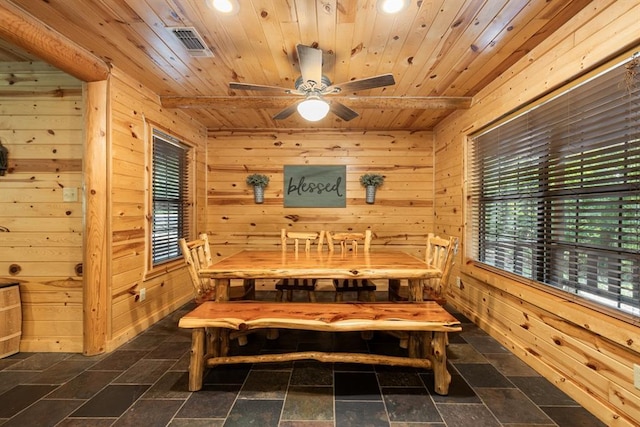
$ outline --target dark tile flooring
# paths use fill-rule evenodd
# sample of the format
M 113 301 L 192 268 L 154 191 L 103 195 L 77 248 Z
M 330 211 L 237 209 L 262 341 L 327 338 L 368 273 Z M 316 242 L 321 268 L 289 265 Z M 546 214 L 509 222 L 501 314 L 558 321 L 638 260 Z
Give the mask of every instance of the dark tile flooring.
M 451 335 L 448 350 L 450 371 L 453 377 L 448 397 L 434 394 L 432 372 L 415 369 L 351 364 L 325 364 L 309 361 L 254 365 L 231 365 L 208 370 L 201 392 L 187 391 L 190 333 L 177 328 L 178 319 L 193 306 L 187 305 L 164 319 L 116 351 L 95 357 L 61 353 L 21 353 L 0 360 L 0 423 L 3 427 L 86 426 L 185 426 L 328 427 L 357 426 L 430 427 L 537 426 L 604 426 L 598 420 L 461 315 L 452 311 L 463 323 L 463 332 Z M 232 352 L 276 352 L 290 349 L 360 351 L 389 354 L 402 354 L 394 337 L 377 333 L 371 341 L 363 341 L 359 334 L 344 333 L 334 334 L 282 330 L 278 341 L 269 341 L 261 334 L 250 335 L 247 347 L 233 347 Z M 261 297 L 273 300 L 268 292 Z

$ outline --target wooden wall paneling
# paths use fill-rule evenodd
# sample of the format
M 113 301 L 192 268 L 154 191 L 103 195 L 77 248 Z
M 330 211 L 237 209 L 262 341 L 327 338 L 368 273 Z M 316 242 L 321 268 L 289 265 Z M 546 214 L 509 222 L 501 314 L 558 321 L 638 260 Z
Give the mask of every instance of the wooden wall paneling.
M 458 299 L 465 305 L 473 305 L 481 308 L 485 314 L 480 321 L 481 326 L 493 332 L 498 340 L 523 359 L 531 364 L 532 360 L 537 360 L 536 365 L 553 365 L 553 382 L 563 391 L 580 395 L 582 400 L 588 399 L 588 404 L 583 405 L 589 410 L 597 413 L 608 412 L 608 418 L 616 418 L 618 414 L 607 407 L 607 402 L 613 398 L 623 405 L 623 412 L 632 420 L 637 420 L 640 413 L 640 399 L 628 378 L 633 377 L 632 364 L 635 360 L 624 347 L 609 340 L 606 336 L 602 336 L 565 320 L 554 313 L 536 307 L 535 302 L 530 304 L 496 290 L 472 278 L 465 281 L 465 289 L 458 294 Z M 620 333 L 615 326 L 610 325 L 611 335 Z M 557 305 L 574 304 L 558 299 Z M 629 328 L 621 328 L 629 333 Z M 619 425 L 625 425 L 623 420 Z
M 635 426 L 639 417 L 640 397 L 632 382 L 632 364 L 640 360 L 640 349 L 637 337 L 640 332 L 636 324 L 627 323 L 577 304 L 573 301 L 474 266 L 465 251 L 467 246 L 465 177 L 464 150 L 467 136 L 520 106 L 531 102 L 618 54 L 636 52 L 640 46 L 640 23 L 634 18 L 640 11 L 640 3 L 607 1 L 584 9 L 564 26 L 474 97 L 474 104 L 468 111 L 454 113 L 435 129 L 435 230 L 463 237 L 452 277 L 461 276 L 462 287 L 451 286 L 449 302 L 526 362 L 609 426 Z M 462 190 L 451 192 L 457 184 Z
M 183 112 L 170 112 L 162 109 L 157 95 L 151 92 L 138 82 L 114 68 L 112 76 L 112 95 L 110 99 L 112 122 L 112 151 L 111 194 L 110 202 L 112 233 L 112 285 L 109 299 L 112 312 L 111 321 L 112 329 L 107 349 L 113 350 L 192 298 L 191 285 L 181 266 L 177 265 L 177 270 L 167 272 L 156 277 L 146 277 L 146 262 L 148 247 L 146 234 L 148 183 L 146 157 L 149 149 L 151 124 L 158 126 L 164 131 L 195 145 L 196 157 L 196 171 L 194 181 L 196 188 L 196 206 L 205 206 L 205 158 L 204 154 L 206 130 Z M 139 300 L 139 291 L 142 287 L 146 289 L 146 301 Z M 205 219 L 195 219 L 203 229 Z
M 192 286 L 185 269 L 173 270 L 162 277 L 157 277 L 146 282 L 147 298 L 144 302 L 136 301 L 131 294 L 124 292 L 113 295 L 112 316 L 113 328 L 115 332 L 109 344 L 109 350 L 113 350 L 125 343 L 147 328 L 171 314 L 178 308 L 193 298 L 191 287 L 186 293 L 182 287 L 175 284 L 186 284 Z
M 82 352 L 82 323 L 83 283 L 82 279 L 70 279 L 40 277 L 35 280 L 20 281 L 23 322 L 23 334 L 20 345 L 20 350 L 24 352 Z M 40 270 L 47 271 L 46 267 L 40 266 Z
M 207 197 L 207 231 L 216 256 L 225 256 L 244 247 L 277 247 L 280 228 L 285 227 L 313 230 L 354 229 L 370 226 L 376 236 L 374 247 L 393 247 L 415 253 L 422 253 L 426 235 L 433 229 L 433 152 L 432 135 L 428 132 L 410 133 L 406 132 L 366 133 L 335 131 L 322 131 L 310 134 L 257 132 L 240 134 L 210 131 L 208 150 Z M 283 165 L 302 164 L 347 165 L 347 208 L 310 208 L 300 209 L 283 207 Z M 360 175 L 371 172 L 383 173 L 386 177 L 385 183 L 378 191 L 375 205 L 364 203 L 365 191 L 359 182 Z M 272 179 L 265 192 L 265 204 L 254 205 L 252 191 L 244 182 L 249 173 L 266 173 Z
M 9 232 L 0 232 L 0 276 L 14 279 L 20 282 L 23 316 L 26 322 L 21 341 L 21 351 L 82 351 L 82 272 L 75 269 L 83 263 L 82 238 L 83 234 L 82 203 L 82 127 L 82 86 L 80 81 L 55 69 L 49 65 L 37 62 L 0 63 L 0 121 L 1 125 L 0 138 L 9 151 L 9 170 L 0 180 L 0 187 L 3 197 L 0 201 L 0 228 Z M 77 201 L 63 201 L 64 188 L 77 188 L 78 197 Z

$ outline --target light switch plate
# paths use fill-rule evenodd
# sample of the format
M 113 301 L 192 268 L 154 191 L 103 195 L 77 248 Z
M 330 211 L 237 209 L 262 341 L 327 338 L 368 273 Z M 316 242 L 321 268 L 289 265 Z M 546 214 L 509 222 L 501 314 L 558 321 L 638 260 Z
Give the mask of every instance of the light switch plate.
M 634 371 L 634 384 L 635 388 L 640 389 L 640 365 L 636 364 L 633 365 Z
M 76 202 L 78 199 L 78 193 L 77 188 L 73 187 L 66 187 L 64 188 L 63 189 L 63 201 L 66 202 Z

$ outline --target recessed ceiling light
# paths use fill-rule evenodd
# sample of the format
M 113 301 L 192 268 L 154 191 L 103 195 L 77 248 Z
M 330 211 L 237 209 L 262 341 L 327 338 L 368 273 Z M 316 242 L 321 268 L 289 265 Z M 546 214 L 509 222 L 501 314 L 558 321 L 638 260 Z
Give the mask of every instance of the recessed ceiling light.
M 233 15 L 239 12 L 239 5 L 237 0 L 206 0 L 207 5 L 211 8 L 220 13 L 226 15 Z
M 378 6 L 378 10 L 384 13 L 389 14 L 394 14 L 398 13 L 407 8 L 409 4 L 409 0 L 378 0 L 377 4 Z

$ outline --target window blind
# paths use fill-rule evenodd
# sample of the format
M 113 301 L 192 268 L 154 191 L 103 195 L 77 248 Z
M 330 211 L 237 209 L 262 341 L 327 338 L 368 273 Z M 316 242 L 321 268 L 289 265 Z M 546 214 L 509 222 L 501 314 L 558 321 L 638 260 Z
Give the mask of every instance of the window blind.
M 152 179 L 153 207 L 152 242 L 151 240 L 153 266 L 182 256 L 177 242 L 180 238 L 189 236 L 190 212 L 188 148 L 172 137 L 155 130 L 153 138 L 153 167 Z
M 471 139 L 469 181 L 472 233 L 471 249 L 476 260 L 632 315 L 640 315 L 640 85 L 637 75 L 639 68 L 637 59 L 616 66 L 518 116 Z

